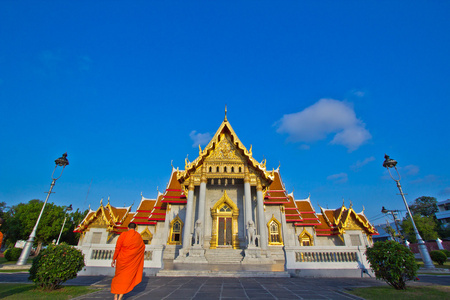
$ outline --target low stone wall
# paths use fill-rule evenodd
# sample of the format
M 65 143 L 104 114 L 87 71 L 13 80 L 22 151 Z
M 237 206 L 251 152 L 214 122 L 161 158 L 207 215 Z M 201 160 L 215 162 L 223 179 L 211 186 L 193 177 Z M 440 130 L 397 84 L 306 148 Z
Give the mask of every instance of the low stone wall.
M 86 244 L 84 245 L 75 247 L 84 253 L 86 267 L 78 275 L 114 275 L 114 268 L 111 268 L 111 264 L 115 249 L 115 245 L 105 244 Z M 144 267 L 148 273 L 153 275 L 157 273 L 157 271 L 161 269 L 163 265 L 162 260 L 162 255 L 164 246 L 158 246 L 146 245 L 144 257 Z
M 435 250 L 440 250 L 438 246 L 436 241 L 427 241 L 429 242 L 425 242 L 427 248 L 429 252 Z M 409 246 L 412 252 L 416 254 L 420 253 L 418 248 L 418 244 L 416 243 L 412 244 L 409 245 Z M 450 251 L 450 241 L 442 241 L 443 248 Z
M 366 248 L 362 246 L 358 247 L 341 247 L 337 246 L 333 247 L 313 246 L 304 247 L 298 246 L 291 247 L 285 246 L 286 256 L 286 269 L 292 276 L 307 277 L 363 277 L 372 275 L 370 268 L 365 256 L 365 252 Z

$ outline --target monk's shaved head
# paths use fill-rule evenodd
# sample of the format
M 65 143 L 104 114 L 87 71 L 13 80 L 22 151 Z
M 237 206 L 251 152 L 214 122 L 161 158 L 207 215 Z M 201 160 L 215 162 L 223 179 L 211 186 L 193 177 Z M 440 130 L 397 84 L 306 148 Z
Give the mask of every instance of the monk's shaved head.
M 128 226 L 129 229 L 136 229 L 136 227 L 137 227 L 135 223 L 129 223 Z

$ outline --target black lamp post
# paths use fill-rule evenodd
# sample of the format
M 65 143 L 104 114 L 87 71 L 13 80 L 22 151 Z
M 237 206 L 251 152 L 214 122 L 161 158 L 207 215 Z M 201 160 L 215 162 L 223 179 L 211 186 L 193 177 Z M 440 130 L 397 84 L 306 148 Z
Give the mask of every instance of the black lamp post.
M 418 231 L 414 221 L 408 205 L 401 187 L 400 181 L 401 177 L 396 166 L 398 162 L 392 159 L 387 155 L 385 153 L 385 160 L 382 165 L 388 170 L 391 177 L 396 183 L 399 190 L 408 213 L 411 219 L 412 224 L 416 235 L 416 238 L 418 242 L 418 246 L 422 259 L 424 263 L 424 267 L 427 268 L 433 269 L 435 268 L 427 249 L 425 244 Z M 398 176 L 398 180 L 394 178 L 389 168 L 394 168 Z
M 23 249 L 20 257 L 16 265 L 25 265 L 28 258 L 35 238 L 38 226 L 40 220 L 47 202 L 57 179 L 61 177 L 65 167 L 70 164 L 67 158 L 67 152 L 59 158 L 55 160 L 55 167 L 52 174 L 52 181 L 49 192 L 47 192 L 47 196 L 35 225 Z M 58 166 L 62 168 L 61 172 L 59 176 L 55 178 L 54 174 Z

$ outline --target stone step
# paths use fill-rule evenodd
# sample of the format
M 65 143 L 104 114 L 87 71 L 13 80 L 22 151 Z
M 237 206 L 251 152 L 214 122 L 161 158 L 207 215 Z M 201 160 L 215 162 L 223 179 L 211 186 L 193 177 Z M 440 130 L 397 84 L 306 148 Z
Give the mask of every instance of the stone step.
M 205 254 L 205 258 L 207 259 L 209 263 L 218 264 L 239 264 L 243 259 L 242 250 L 236 249 L 238 250 L 230 249 L 208 249 Z
M 156 277 L 157 276 L 162 277 L 189 277 L 193 276 L 200 277 L 268 277 L 287 278 L 291 277 L 289 273 L 285 271 L 280 272 L 264 271 L 223 271 L 201 270 L 162 270 L 157 273 Z

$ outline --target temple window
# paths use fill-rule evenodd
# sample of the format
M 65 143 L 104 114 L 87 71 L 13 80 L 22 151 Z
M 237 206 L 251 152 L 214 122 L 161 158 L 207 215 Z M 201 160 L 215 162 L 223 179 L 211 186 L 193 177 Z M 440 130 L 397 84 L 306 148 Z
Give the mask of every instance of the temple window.
M 234 173 L 234 167 L 231 167 L 231 172 Z
M 227 171 L 227 167 L 225 165 L 224 170 L 225 174 Z
M 313 237 L 305 228 L 300 235 L 298 237 L 299 242 L 301 246 L 313 246 Z
M 352 247 L 353 246 L 361 246 L 362 244 L 358 234 L 350 234 L 350 239 Z
M 281 230 L 281 223 L 277 220 L 276 220 L 274 216 L 271 219 L 268 224 L 269 234 L 269 245 L 282 245 Z
M 143 244 L 150 245 L 153 237 L 151 233 L 148 229 L 147 227 L 142 233 L 141 231 L 141 236 L 144 242 L 145 243 Z
M 180 218 L 177 216 L 171 223 L 171 229 L 168 244 L 177 245 L 181 245 L 182 241 L 182 232 L 183 224 Z
M 101 239 L 102 235 L 102 233 L 100 232 L 93 232 L 91 240 L 91 244 L 100 244 Z
M 217 173 L 221 171 L 220 170 L 218 166 L 217 165 L 216 170 Z
M 212 171 L 212 167 L 209 167 L 209 171 L 211 174 Z
M 224 204 L 219 210 L 219 212 L 232 212 L 231 208 L 226 204 Z
M 239 173 L 243 172 L 242 171 L 242 168 L 240 166 L 239 168 Z

